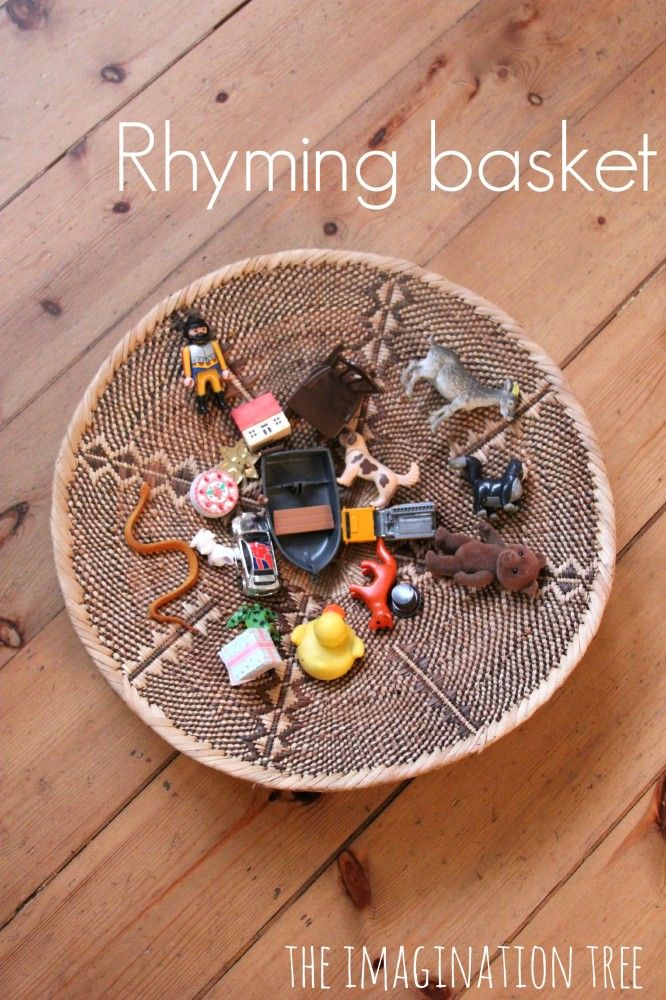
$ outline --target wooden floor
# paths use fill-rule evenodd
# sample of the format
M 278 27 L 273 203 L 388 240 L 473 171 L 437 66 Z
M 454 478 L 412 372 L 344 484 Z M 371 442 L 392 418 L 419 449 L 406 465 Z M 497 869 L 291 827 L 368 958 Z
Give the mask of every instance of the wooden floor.
M 665 997 L 664 900 L 666 873 L 663 463 L 664 433 L 664 201 L 653 159 L 651 192 L 492 193 L 476 183 L 457 196 L 428 193 L 428 123 L 435 118 L 442 141 L 476 159 L 490 148 L 559 150 L 561 119 L 570 121 L 570 143 L 595 151 L 638 148 L 643 132 L 664 156 L 664 12 L 659 0 L 272 0 L 126 0 L 117 4 L 74 0 L 13 0 L 0 6 L 0 77 L 4 91 L 0 129 L 0 256 L 3 266 L 0 444 L 0 691 L 2 746 L 0 996 L 10 998 L 257 998 L 293 996 L 286 945 L 330 946 L 329 996 L 354 996 L 345 986 L 344 945 L 366 946 L 373 961 L 386 945 L 390 990 L 366 988 L 367 995 L 448 997 L 452 991 L 391 985 L 397 947 L 427 946 L 420 966 L 433 968 L 433 945 L 474 947 L 476 965 L 487 944 L 498 976 L 501 945 L 575 947 L 576 973 L 567 997 L 591 997 L 586 944 L 611 945 L 617 993 L 620 945 L 639 945 L 641 997 Z M 618 561 L 614 588 L 601 631 L 572 677 L 524 727 L 477 756 L 403 785 L 340 795 L 268 793 L 180 757 L 115 698 L 73 634 L 55 578 L 48 533 L 53 460 L 72 410 L 97 368 L 128 328 L 160 298 L 217 266 L 256 253 L 301 246 L 355 248 L 412 259 L 488 297 L 514 316 L 563 367 L 583 402 L 605 452 L 617 507 Z M 352 162 L 371 147 L 398 150 L 400 189 L 392 209 L 374 213 L 360 206 L 354 192 L 290 193 L 283 176 L 273 192 L 245 192 L 238 183 L 207 212 L 205 194 L 186 191 L 187 171 L 177 171 L 173 191 L 152 196 L 135 175 L 117 192 L 117 128 L 119 120 L 161 124 L 168 117 L 178 144 L 226 157 L 231 150 L 316 147 L 342 150 Z M 483 996 L 561 996 L 511 984 Z

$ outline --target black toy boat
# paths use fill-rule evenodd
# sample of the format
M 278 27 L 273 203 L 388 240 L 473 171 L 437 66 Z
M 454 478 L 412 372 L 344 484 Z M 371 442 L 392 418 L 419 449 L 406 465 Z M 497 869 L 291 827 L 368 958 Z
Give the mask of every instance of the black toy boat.
M 267 499 L 267 512 L 270 529 L 277 547 L 284 557 L 298 567 L 312 574 L 318 573 L 332 561 L 341 543 L 341 525 L 339 496 L 334 466 L 330 450 L 322 449 L 271 452 L 262 457 L 262 490 Z

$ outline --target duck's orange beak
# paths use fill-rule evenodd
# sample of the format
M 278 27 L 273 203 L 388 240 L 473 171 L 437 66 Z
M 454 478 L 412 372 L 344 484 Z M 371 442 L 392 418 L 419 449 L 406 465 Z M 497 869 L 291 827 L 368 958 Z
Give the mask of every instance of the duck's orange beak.
M 329 612 L 333 612 L 338 614 L 346 620 L 346 613 L 344 609 L 340 606 L 336 604 L 329 604 L 323 608 L 323 613 Z

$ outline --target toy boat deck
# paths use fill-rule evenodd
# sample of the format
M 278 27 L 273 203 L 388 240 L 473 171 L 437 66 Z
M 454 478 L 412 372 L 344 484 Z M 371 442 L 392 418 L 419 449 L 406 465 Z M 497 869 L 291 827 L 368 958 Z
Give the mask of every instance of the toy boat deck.
M 332 457 L 328 449 L 274 452 L 265 455 L 262 460 L 262 490 L 268 501 L 267 512 L 270 529 L 277 547 L 284 557 L 298 567 L 312 574 L 319 573 L 334 557 L 341 543 L 340 503 Z

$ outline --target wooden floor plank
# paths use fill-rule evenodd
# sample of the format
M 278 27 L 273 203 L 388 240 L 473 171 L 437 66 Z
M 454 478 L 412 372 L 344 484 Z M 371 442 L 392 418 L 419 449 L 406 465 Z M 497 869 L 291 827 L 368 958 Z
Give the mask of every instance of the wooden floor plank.
M 528 220 L 522 227 L 538 235 L 545 199 L 524 187 L 533 176 L 526 168 L 521 192 L 497 196 L 475 181 L 457 195 L 428 193 L 429 122 L 436 119 L 439 144 L 463 150 L 475 162 L 490 149 L 547 149 L 559 156 L 562 117 L 569 121 L 571 141 L 598 153 L 625 142 L 630 146 L 640 141 L 644 125 L 658 149 L 661 137 L 659 85 L 664 76 L 654 74 L 664 55 L 655 55 L 632 83 L 627 77 L 637 64 L 653 53 L 662 31 L 643 38 L 615 30 L 612 18 L 601 25 L 593 15 L 602 11 L 595 4 L 581 8 L 567 3 L 549 7 L 531 24 L 513 57 L 500 44 L 504 24 L 482 5 L 450 33 L 450 63 L 432 73 L 443 47 L 436 43 L 331 134 L 322 145 L 343 150 L 351 162 L 364 151 L 371 137 L 389 129 L 381 148 L 397 150 L 399 169 L 398 195 L 390 211 L 370 213 L 357 205 L 355 197 L 330 190 L 313 199 L 310 193 L 276 199 L 267 193 L 249 206 L 170 277 L 170 288 L 192 280 L 204 268 L 211 269 L 228 259 L 279 250 L 286 245 L 352 248 L 396 255 L 435 267 L 442 246 L 450 246 L 452 260 L 458 260 L 456 234 L 476 220 L 476 250 L 484 263 L 475 265 L 473 288 L 484 290 L 485 255 L 492 256 L 499 276 L 505 263 L 524 272 L 528 261 L 524 237 L 513 225 L 519 216 Z M 626 216 L 634 220 L 649 201 L 655 223 L 659 216 L 658 167 L 652 158 L 651 194 L 626 204 L 625 197 L 586 192 L 587 200 L 576 204 L 576 214 L 588 225 L 582 241 L 590 255 Z M 575 249 L 571 224 L 563 224 L 557 235 L 561 258 L 549 261 L 560 283 L 564 266 Z M 484 232 L 485 210 L 496 200 L 503 205 L 504 221 L 500 234 Z M 482 62 L 481 85 L 471 101 L 464 85 L 470 69 Z M 520 317 L 534 306 L 525 295 L 513 311 Z M 456 279 L 469 286 L 465 264 L 456 266 Z M 530 104 L 534 86 L 545 95 L 541 105 Z M 556 209 L 566 212 L 571 190 L 564 199 L 560 191 Z M 608 32 L 608 46 L 599 51 L 600 32 Z M 597 222 L 603 210 L 611 229 Z M 643 104 L 651 105 L 646 117 Z
M 572 0 L 549 5 L 542 16 L 526 24 L 513 44 L 506 41 L 516 8 L 510 0 L 498 4 L 482 3 L 467 19 L 445 30 L 459 10 L 453 6 L 436 40 L 387 85 L 385 78 L 396 72 L 395 60 L 371 66 L 354 101 L 336 89 L 337 105 L 324 117 L 318 83 L 312 92 L 312 107 L 301 106 L 302 128 L 298 135 L 293 124 L 280 126 L 280 117 L 261 108 L 250 114 L 245 102 L 259 98 L 241 84 L 222 107 L 200 88 L 185 107 L 170 110 L 174 139 L 182 117 L 187 115 L 190 146 L 214 150 L 257 148 L 301 147 L 301 134 L 308 134 L 313 147 L 324 128 L 335 124 L 361 102 L 361 109 L 343 129 L 328 137 L 324 146 L 342 149 L 353 164 L 375 137 L 390 128 L 381 148 L 396 148 L 399 160 L 399 195 L 390 212 L 370 212 L 359 205 L 353 193 L 298 196 L 282 189 L 266 199 L 257 223 L 247 219 L 209 259 L 217 263 L 262 250 L 268 241 L 273 249 L 326 241 L 321 224 L 334 219 L 348 246 L 396 253 L 424 261 L 495 196 L 477 182 L 459 196 L 428 195 L 428 122 L 435 117 L 441 134 L 478 156 L 483 148 L 550 145 L 557 139 L 562 115 L 573 119 L 590 108 L 654 47 L 661 28 L 653 1 L 627 16 L 628 0 L 612 0 L 612 12 L 628 23 L 623 31 L 594 4 L 582 9 Z M 7 419 L 117 319 L 149 294 L 161 278 L 255 197 L 233 187 L 211 211 L 205 211 L 205 198 L 186 193 L 187 170 L 178 171 L 171 194 L 151 197 L 144 184 L 132 181 L 124 198 L 115 195 L 117 118 L 91 136 L 85 169 L 66 158 L 4 212 L 0 240 L 0 258 L 7 257 L 12 288 L 11 319 L 25 330 L 43 331 L 52 346 L 30 383 L 4 378 L 2 418 Z M 235 17 L 222 31 L 234 52 L 248 45 L 244 32 L 254 4 Z M 151 104 L 151 87 L 122 112 L 138 121 L 161 122 Z M 263 53 L 258 42 L 237 73 L 240 82 Z M 482 85 L 471 101 L 466 84 L 473 67 L 482 75 Z M 398 67 L 415 51 L 415 41 L 403 35 Z M 527 98 L 537 84 L 548 96 L 537 109 Z M 207 54 L 210 59 L 228 61 L 226 50 Z M 377 80 L 382 85 L 377 96 L 364 104 Z M 131 209 L 119 215 L 111 210 L 120 201 Z M 624 128 L 633 141 L 633 116 Z M 568 72 L 562 73 L 563 48 L 568 60 Z M 179 100 L 184 81 L 169 98 Z M 290 77 L 278 80 L 281 87 L 292 86 Z M 256 136 L 247 122 L 258 118 Z M 76 204 L 77 227 L 69 222 Z M 594 55 L 604 45 L 604 58 Z
M 204 0 L 193 5 L 185 17 L 179 0 L 161 0 L 147 4 L 139 0 L 126 0 L 121 4 L 91 4 L 84 0 L 63 0 L 56 4 L 37 3 L 7 5 L 0 13 L 0 99 L 2 103 L 2 151 L 12 153 L 3 158 L 3 168 L 0 178 L 0 205 L 8 200 L 73 145 L 73 156 L 81 161 L 86 155 L 85 134 L 137 93 L 228 16 L 239 4 L 241 0 Z
M 560 363 L 608 316 L 627 293 L 630 277 L 637 282 L 653 267 L 662 249 L 661 226 L 657 214 L 629 191 L 611 207 L 591 202 L 585 212 L 573 190 L 557 204 L 539 200 L 542 196 L 510 192 L 502 196 L 447 245 L 431 264 L 448 276 L 463 280 L 466 274 L 476 280 L 467 282 L 505 307 L 518 306 L 514 313 L 538 342 Z M 17 585 L 11 604 L 0 607 L 0 614 L 16 622 L 26 641 L 62 607 L 50 565 L 43 567 L 42 553 L 49 542 L 48 515 L 52 466 L 74 399 L 82 394 L 92 374 L 115 343 L 123 328 L 112 330 L 0 433 L 0 450 L 16 454 L 11 482 L 0 482 L 0 510 L 23 500 L 31 506 L 10 575 Z M 666 70 L 657 53 L 596 107 L 581 125 L 587 142 L 599 145 L 607 135 L 607 122 L 611 119 L 617 124 L 616 140 L 632 137 L 634 108 L 642 108 L 644 127 L 658 136 L 662 118 L 659 104 L 644 99 L 644 94 L 657 87 Z M 606 230 L 622 233 L 626 265 L 611 281 L 606 256 L 602 253 Z M 548 227 L 548 281 L 543 276 L 542 256 L 534 242 L 524 238 L 523 223 L 529 217 L 535 232 Z M 187 278 L 179 271 L 155 291 L 155 300 Z M 245 234 L 235 233 L 244 239 L 266 227 L 264 207 Z M 395 230 L 404 240 L 412 230 L 409 216 L 401 216 Z M 20 446 L 22 442 L 36 438 L 41 442 L 37 458 Z M 401 253 L 390 237 L 375 249 Z M 229 226 L 212 249 L 221 253 Z M 212 263 L 203 258 L 195 263 L 199 273 Z M 571 266 L 572 257 L 581 260 L 583 271 Z M 603 226 L 598 223 L 601 206 L 608 221 Z M 301 225 L 298 213 L 293 213 L 295 233 Z M 9 570 L 0 565 L 0 579 Z M 571 141 L 581 138 L 574 128 Z M 241 245 L 233 244 L 233 257 Z M 5 658 L 13 651 L 4 649 Z
M 658 858 L 643 799 L 602 845 L 596 846 L 664 762 L 659 747 L 664 635 L 654 566 L 663 563 L 664 519 L 650 523 L 662 501 L 653 474 L 663 448 L 663 369 L 658 365 L 665 277 L 657 274 L 608 326 L 609 315 L 656 266 L 660 249 L 659 200 L 653 195 L 492 196 L 480 188 L 444 202 L 438 215 L 424 191 L 422 130 L 434 116 L 443 135 L 472 154 L 514 142 L 556 148 L 558 118 L 580 119 L 574 140 L 603 152 L 647 129 L 656 148 L 663 137 L 658 91 L 663 85 L 660 52 L 649 56 L 664 32 L 656 1 L 517 4 L 512 0 L 386 6 L 369 34 L 361 5 L 279 7 L 255 0 L 225 28 L 171 70 L 163 92 L 152 88 L 129 104 L 137 115 L 171 115 L 213 152 L 229 145 L 295 145 L 307 129 L 313 140 L 348 116 L 323 142 L 356 156 L 371 146 L 398 149 L 401 168 L 398 201 L 390 213 L 367 213 L 351 195 L 302 199 L 283 190 L 259 198 L 238 215 L 194 212 L 179 187 L 167 209 L 134 190 L 111 197 L 112 125 L 93 130 L 86 145 L 64 159 L 2 213 L 0 255 L 16 259 L 8 282 L 14 292 L 0 334 L 11 348 L 0 376 L 6 417 L 16 417 L 0 436 L 0 451 L 12 457 L 12 474 L 0 483 L 0 509 L 24 500 L 28 515 L 2 549 L 0 616 L 15 617 L 19 636 L 35 637 L 0 673 L 4 715 L 1 921 L 21 907 L 0 938 L 11 996 L 260 996 L 290 993 L 284 941 L 380 945 L 449 937 L 464 943 L 601 932 L 594 897 L 612 891 L 618 902 L 607 910 L 615 940 L 639 932 L 654 949 L 658 882 L 634 877 L 657 871 Z M 574 389 L 584 400 L 607 456 L 618 512 L 619 546 L 629 544 L 603 631 L 572 679 L 542 712 L 482 757 L 414 783 L 374 822 L 388 789 L 318 799 L 275 797 L 178 758 L 159 774 L 173 752 L 116 701 L 71 632 L 49 565 L 47 513 L 53 456 L 73 402 L 126 326 L 164 293 L 227 261 L 261 250 L 314 243 L 367 249 L 415 258 L 480 291 L 515 313 L 560 362 L 575 354 L 601 325 L 605 328 L 567 367 Z M 39 47 L 62 37 L 76 76 L 89 64 L 101 100 L 112 94 L 108 114 L 149 79 L 149 58 L 167 59 L 186 34 L 154 26 L 155 47 L 136 46 L 121 66 L 131 69 L 119 84 L 101 83 L 97 74 L 121 12 L 97 12 L 107 32 L 94 30 L 82 4 L 62 0 L 42 28 L 11 36 L 24 50 L 6 48 L 6 10 L 0 7 L 0 47 L 20 69 L 45 59 Z M 358 912 L 342 892 L 331 858 L 349 835 L 370 878 L 372 904 Z M 25 342 L 45 347 L 33 384 L 17 378 L 16 328 Z M 34 118 L 81 114 L 76 88 Z M 335 80 L 307 49 L 308 32 L 326 40 Z M 289 102 L 296 78 L 305 90 L 303 116 Z M 222 65 L 230 99 L 216 102 Z M 273 81 L 272 100 L 261 105 L 267 74 Z M 32 75 L 25 89 L 38 96 L 43 84 Z M 80 9 L 80 29 L 67 19 Z
M 666 841 L 658 813 L 658 805 L 664 786 L 663 777 L 646 792 L 612 832 L 526 926 L 512 943 L 530 949 L 537 942 L 560 942 L 564 953 L 569 943 L 575 944 L 571 988 L 565 995 L 572 1000 L 588 1000 L 593 991 L 608 990 L 607 995 L 618 995 L 623 988 L 629 991 L 639 990 L 644 1000 L 662 1000 L 666 993 L 666 964 L 664 960 L 664 896 L 666 865 Z M 640 946 L 636 962 L 641 968 L 633 978 L 633 954 L 626 952 L 628 964 L 623 983 L 620 977 L 620 948 Z M 474 990 L 473 996 L 486 997 L 497 996 L 497 989 L 491 990 L 486 986 Z M 603 946 L 612 948 L 612 960 L 604 973 Z M 546 997 L 561 996 L 563 992 L 547 988 L 539 994 Z M 591 951 L 581 943 L 596 945 L 593 974 Z M 495 985 L 502 973 L 493 965 Z
M 209 1000 L 240 995 L 262 999 L 278 983 L 285 993 L 289 986 L 289 964 L 285 944 L 328 945 L 332 949 L 329 981 L 334 990 L 344 990 L 344 945 L 366 946 L 373 957 L 386 945 L 395 954 L 400 943 L 411 949 L 422 943 L 457 944 L 480 953 L 483 946 L 510 940 L 527 916 L 572 871 L 666 763 L 663 742 L 663 700 L 666 696 L 663 619 L 657 584 L 660 561 L 665 554 L 666 518 L 662 516 L 622 558 L 610 604 L 598 635 L 581 664 L 557 695 L 522 727 L 479 755 L 414 781 L 351 846 L 369 879 L 373 903 L 360 911 L 353 906 L 334 864 L 286 911 L 208 993 Z M 405 993 L 395 989 L 386 995 L 400 997 Z M 290 995 L 307 995 L 297 988 Z
M 645 726 L 646 733 L 640 739 L 654 739 L 656 721 L 648 707 L 644 717 L 640 715 L 643 705 L 641 698 L 647 697 L 648 690 L 641 692 L 641 678 L 648 685 L 651 677 L 644 678 L 645 664 L 651 654 L 652 646 L 646 651 L 641 637 L 650 632 L 653 642 L 658 642 L 657 632 L 652 628 L 655 611 L 649 598 L 643 596 L 642 587 L 646 582 L 636 565 L 614 599 L 616 610 L 610 617 L 603 636 L 596 643 L 594 657 L 590 666 L 581 665 L 558 698 L 565 698 L 564 706 L 559 709 L 547 707 L 530 722 L 526 737 L 512 736 L 507 738 L 513 741 L 506 752 L 499 753 L 499 748 L 491 748 L 483 756 L 481 770 L 478 762 L 460 764 L 463 769 L 462 778 L 445 778 L 447 774 L 457 772 L 457 767 L 423 781 L 436 783 L 426 785 L 426 795 L 432 795 L 432 801 L 450 802 L 441 790 L 447 788 L 447 780 L 465 782 L 472 775 L 474 788 L 486 781 L 495 781 L 495 774 L 508 765 L 511 779 L 518 784 L 518 760 L 541 761 L 554 754 L 556 758 L 552 766 L 561 769 L 556 773 L 546 772 L 547 787 L 555 787 L 561 778 L 562 769 L 569 769 L 572 775 L 579 773 L 578 781 L 586 781 L 589 773 L 589 755 L 596 739 L 600 740 L 599 753 L 603 753 L 608 747 L 608 738 L 598 731 L 606 725 L 619 732 L 637 727 L 640 733 Z M 640 479 L 643 474 L 637 470 L 649 468 L 658 458 L 660 443 L 651 419 L 636 420 L 636 425 L 628 421 L 616 422 L 618 400 L 625 391 L 622 387 L 627 378 L 632 385 L 635 374 L 634 366 L 642 362 L 642 354 L 634 350 L 635 338 L 644 339 L 648 353 L 652 332 L 658 325 L 662 299 L 661 275 L 652 281 L 601 334 L 584 349 L 573 372 L 573 386 L 583 397 L 593 401 L 591 415 L 597 427 L 604 450 L 627 456 L 627 463 L 621 467 L 616 465 L 621 475 L 626 475 L 628 482 Z M 86 676 L 85 685 L 70 685 L 75 693 L 68 705 L 62 704 L 59 699 L 55 700 L 50 726 L 55 730 L 69 726 L 75 728 L 88 717 L 89 705 L 88 686 L 105 689 L 106 685 L 101 677 L 88 678 L 89 664 L 84 647 L 73 648 L 62 668 L 65 673 L 64 684 L 71 672 L 83 672 Z M 84 796 L 80 816 L 75 808 L 64 818 L 57 850 L 47 836 L 41 835 L 32 841 L 37 867 L 44 871 L 61 863 L 64 850 L 76 851 L 81 844 L 80 831 L 89 820 L 88 812 L 97 800 L 93 797 Z M 319 837 L 319 826 L 299 826 L 297 830 L 291 828 L 290 822 L 280 829 L 280 836 L 289 840 L 290 848 L 275 854 L 272 861 L 266 859 L 263 874 L 267 886 L 257 886 L 264 894 L 282 882 L 278 873 L 287 865 L 286 856 L 293 854 L 298 858 L 309 849 L 308 838 Z M 29 703 L 24 699 L 17 699 L 13 711 L 13 730 L 25 747 L 26 758 L 40 754 L 39 742 L 42 732 L 39 726 L 33 728 Z M 589 714 L 597 714 L 599 700 L 598 685 L 595 681 L 596 671 L 604 677 L 605 657 L 610 656 L 617 665 L 615 671 L 625 670 L 628 655 L 635 657 L 628 671 L 639 689 L 637 693 L 622 686 L 616 688 L 617 679 L 614 672 L 610 680 L 601 680 L 599 684 L 611 686 L 603 716 L 595 721 L 589 718 Z M 620 517 L 620 545 L 629 540 L 626 531 L 635 529 L 637 524 L 648 520 L 654 512 L 654 491 L 637 490 L 631 502 L 638 513 L 627 519 Z M 218 967 L 218 971 L 250 937 L 261 923 L 262 905 L 257 905 L 245 895 L 243 905 L 251 909 L 242 930 L 246 936 L 224 941 L 224 958 Z M 181 920 L 182 934 L 197 939 L 196 948 L 200 946 L 197 929 L 189 923 L 191 914 L 183 901 L 188 898 L 188 893 L 197 895 L 200 883 L 187 874 L 182 876 L 177 894 L 178 906 L 182 906 L 185 912 L 176 919 Z M 84 866 L 75 869 L 83 881 L 97 887 L 103 898 L 106 898 L 106 888 L 102 891 L 97 872 L 99 847 L 94 847 L 96 841 L 80 854 L 76 864 Z M 220 786 L 227 788 L 222 777 L 206 769 L 193 767 L 187 771 L 187 781 L 196 782 L 201 794 L 214 799 Z M 93 783 L 103 785 L 107 769 L 120 769 L 127 764 L 123 754 L 115 754 L 112 748 L 107 748 L 107 759 L 100 757 L 94 762 L 88 761 Z M 162 842 L 174 836 L 169 818 L 158 811 L 152 814 L 151 826 L 155 831 L 152 842 L 158 852 L 167 850 Z M 8 832 L 8 847 L 16 858 L 21 857 L 24 846 L 20 842 L 27 834 L 18 810 Z M 17 942 L 17 961 L 32 965 L 34 957 L 29 946 L 23 939 L 25 934 L 32 934 L 33 923 L 16 925 L 20 928 L 12 939 Z M 50 886 L 41 895 L 48 899 L 57 900 L 58 913 L 65 900 L 72 869 L 71 865 L 60 874 L 58 887 Z M 455 822 L 459 833 L 471 839 L 477 821 L 476 814 L 455 812 Z M 126 836 L 135 837 L 133 821 L 126 820 L 126 814 L 135 815 L 131 810 L 139 807 L 134 804 L 112 825 L 117 830 L 112 835 L 112 843 L 125 832 Z M 640 408 L 641 397 L 637 396 L 633 404 L 646 414 L 655 409 L 653 388 L 648 382 L 643 389 L 645 396 L 645 406 Z M 579 757 L 571 761 L 558 745 L 557 728 L 562 727 L 562 740 L 571 740 Z M 316 865 L 314 858 L 311 869 L 301 868 L 291 874 L 290 892 L 304 881 Z M 57 644 L 61 629 L 66 633 L 70 630 L 63 611 L 54 624 L 51 645 Z M 129 907 L 142 914 L 153 897 L 140 894 L 150 890 L 144 887 Z M 154 934 L 162 941 L 162 916 L 158 915 L 156 925 L 147 919 L 144 930 L 148 937 Z M 376 798 L 373 791 L 370 801 L 364 798 L 365 792 L 358 796 L 363 808 L 374 808 L 388 792 L 379 789 Z M 330 810 L 330 830 L 334 831 L 343 814 L 337 811 L 337 796 L 334 803 L 325 807 Z M 243 828 L 239 842 L 247 843 L 247 851 L 251 853 L 258 841 L 254 834 Z M 326 850 L 332 852 L 340 843 L 349 827 L 344 825 L 337 842 L 332 833 L 326 842 Z M 210 877 L 215 885 L 218 898 L 227 898 L 221 873 Z M 130 772 L 124 786 L 126 794 L 129 798 L 140 782 Z M 635 631 L 628 632 L 628 625 L 643 600 L 646 604 L 646 609 L 633 627 Z M 233 784 L 233 788 L 223 794 L 233 800 L 233 794 L 244 797 L 246 785 Z M 167 961 L 161 944 L 151 945 L 151 955 L 156 947 L 156 962 Z M 5 776 L 9 784 L 17 784 L 22 781 L 21 774 L 12 770 Z M 617 759 L 618 749 L 612 744 L 609 750 L 612 756 L 606 781 L 612 773 L 611 763 Z M 107 814 L 100 810 L 98 817 L 101 823 L 103 815 L 111 817 L 116 799 L 111 798 Z M 635 703 L 629 718 L 622 714 L 627 708 L 624 701 Z M 131 993 L 138 984 L 122 980 L 124 988 Z M 87 896 L 83 908 L 90 918 L 92 902 Z M 165 771 L 156 782 L 159 791 L 162 781 L 172 781 Z M 94 965 L 108 989 L 108 981 L 103 978 L 109 973 Z M 472 802 L 469 796 L 461 793 L 461 801 L 466 801 L 466 808 L 471 808 Z M 216 955 L 222 955 L 222 937 L 216 941 Z M 168 813 L 172 806 L 167 799 L 162 805 L 163 812 Z M 260 829 L 259 835 L 272 844 L 273 840 Z M 278 903 L 290 894 L 283 888 Z M 596 797 L 590 808 L 601 808 Z M 109 917 L 101 914 L 98 921 L 103 924 Z M 564 694 L 572 684 L 576 685 L 569 696 Z M 200 808 L 196 798 L 191 808 L 196 811 Z M 245 893 L 246 889 L 236 887 L 232 892 Z M 606 359 L 612 362 L 607 370 L 603 367 Z M 654 534 L 652 528 L 648 533 L 654 545 Z M 449 827 L 435 824 L 440 832 Z M 99 933 L 103 936 L 108 931 L 100 926 Z M 530 774 L 539 776 L 533 765 Z M 189 820 L 184 819 L 177 821 L 185 826 Z M 634 331 L 634 338 L 628 336 L 627 331 Z M 38 781 L 42 773 L 33 772 Z M 295 813 L 296 819 L 300 824 L 300 813 Z M 34 904 L 30 903 L 24 910 L 29 911 Z M 630 551 L 641 546 L 642 539 Z M 13 669 L 16 661 L 4 669 Z M 536 720 L 544 720 L 542 729 Z M 123 793 L 120 787 L 117 793 L 119 799 Z M 35 809 L 40 808 L 38 799 L 34 804 Z M 423 813 L 430 815 L 431 805 Z M 598 794 L 609 794 L 607 788 Z M 147 795 L 145 790 L 140 796 L 140 800 Z M 488 805 L 487 795 L 484 800 L 486 809 Z M 383 835 L 379 832 L 376 836 L 382 840 Z M 576 682 L 580 674 L 583 682 Z M 656 693 L 651 689 L 650 699 Z M 185 960 L 181 956 L 175 963 Z M 12 904 L 18 905 L 15 896 Z M 580 732 L 573 731 L 577 725 Z M 658 670 L 654 663 L 651 669 Z M 649 766 L 643 761 L 640 766 Z M 537 824 L 538 832 L 543 828 Z M 24 919 L 22 913 L 17 920 Z M 117 947 L 128 947 L 126 943 Z M 542 778 L 536 783 L 542 785 Z M 32 806 L 25 813 L 32 812 Z M 129 823 L 130 834 L 126 832 Z M 627 494 L 620 492 L 622 498 Z M 210 920 L 218 919 L 213 915 Z M 86 990 L 89 983 L 85 980 Z M 624 786 L 619 790 L 624 793 Z M 583 794 L 579 787 L 578 794 Z M 561 866 L 556 870 L 561 873 Z M 493 761 L 498 762 L 491 767 Z
M 625 308 L 566 368 L 566 376 L 577 396 L 583 400 L 604 455 L 616 509 L 618 550 L 623 548 L 646 521 L 660 509 L 666 499 L 658 470 L 666 443 L 666 353 L 664 349 L 664 325 L 666 317 L 666 268 L 660 271 Z M 635 502 L 638 495 L 644 498 L 645 504 Z
M 557 344 L 557 355 L 564 358 L 580 344 L 582 330 L 594 330 L 599 309 L 610 314 L 615 303 L 622 301 L 665 256 L 660 221 L 666 208 L 663 164 L 654 165 L 648 192 L 635 187 L 621 194 L 572 188 L 564 194 L 552 191 L 529 198 L 529 192 L 497 199 L 489 209 L 461 232 L 455 241 L 436 254 L 431 261 L 433 268 L 482 291 L 491 300 L 500 294 L 505 310 L 525 320 L 540 342 Z M 637 149 L 644 130 L 649 133 L 652 150 L 664 145 L 664 116 L 653 117 L 666 92 L 666 61 L 662 45 L 612 94 L 585 117 L 575 129 L 575 149 L 588 148 L 597 156 L 611 148 Z M 524 268 L 525 259 L 533 260 L 532 267 Z M 566 225 L 562 210 L 566 205 Z
M 286 900 L 387 796 L 385 788 L 318 798 L 305 795 L 290 801 L 282 794 L 230 778 L 181 756 L 124 811 L 121 820 L 112 823 L 6 927 L 0 938 L 0 964 L 4 967 L 3 986 L 13 997 L 47 998 L 82 996 L 86 998 L 192 996 L 207 983 L 212 954 L 234 955 L 268 914 L 275 913 Z
M 103 681 L 63 612 L 0 672 L 0 726 L 2 730 L 3 803 L 0 836 L 2 871 L 0 890 L 0 925 L 10 918 L 18 906 L 104 826 L 176 752 L 136 717 Z
M 469 9 L 476 0 L 413 0 L 412 4 L 387 3 L 374 13 L 372 33 L 367 30 L 367 7 L 349 0 L 316 6 L 304 0 L 282 4 L 254 0 L 87 137 L 85 157 L 64 157 L 2 211 L 0 251 L 6 285 L 12 288 L 11 302 L 0 304 L 0 332 L 6 364 L 0 372 L 0 394 L 5 420 L 69 364 L 77 354 L 128 310 L 186 255 L 188 246 L 201 244 L 267 185 L 261 170 L 254 191 L 246 192 L 244 163 L 230 171 L 224 194 L 210 211 L 204 191 L 208 173 L 200 161 L 200 193 L 192 194 L 192 166 L 181 157 L 173 163 L 171 191 L 164 192 L 164 121 L 170 120 L 172 147 L 206 151 L 219 175 L 233 150 L 303 149 L 302 136 L 308 136 L 313 145 Z M 141 164 L 152 174 L 161 175 L 158 194 L 151 192 L 136 170 L 128 172 L 124 192 L 118 192 L 118 133 L 120 121 L 146 123 L 156 133 L 155 149 Z M 30 381 L 10 375 L 22 357 L 16 336 L 6 335 L 7 324 L 49 345 Z M 319 54 L 322 38 L 326 39 L 327 58 L 323 63 Z M 230 97 L 221 104 L 217 99 L 221 85 Z M 227 84 L 220 83 L 219 67 L 223 67 Z M 146 136 L 130 134 L 142 146 Z

